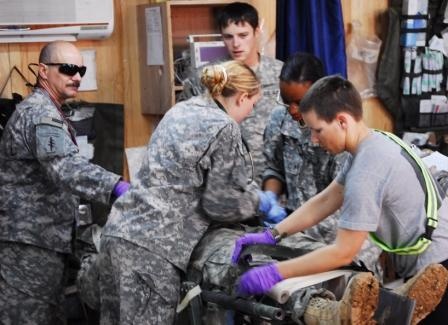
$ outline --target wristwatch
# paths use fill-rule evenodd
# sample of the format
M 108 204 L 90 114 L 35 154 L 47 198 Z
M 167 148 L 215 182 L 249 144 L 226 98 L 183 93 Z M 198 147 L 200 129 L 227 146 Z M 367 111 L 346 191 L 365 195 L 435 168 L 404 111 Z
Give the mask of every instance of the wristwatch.
M 287 237 L 287 233 L 285 232 L 281 234 L 279 232 L 276 228 L 273 227 L 269 228 L 269 229 L 276 243 L 279 243 L 283 238 Z

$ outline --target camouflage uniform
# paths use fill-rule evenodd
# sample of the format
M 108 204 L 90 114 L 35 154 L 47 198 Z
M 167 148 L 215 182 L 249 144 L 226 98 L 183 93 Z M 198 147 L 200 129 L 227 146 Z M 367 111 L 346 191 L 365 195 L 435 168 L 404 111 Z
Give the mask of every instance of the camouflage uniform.
M 194 271 L 198 271 L 202 278 L 204 286 L 211 285 L 221 289 L 229 294 L 233 294 L 235 283 L 241 271 L 231 264 L 231 258 L 234 248 L 234 244 L 237 239 L 248 232 L 260 232 L 264 229 L 260 227 L 251 227 L 240 224 L 225 228 L 211 228 L 204 236 L 194 250 L 190 262 L 190 269 Z M 305 253 L 310 252 L 319 248 L 326 246 L 324 243 L 318 241 L 313 238 L 302 233 L 298 233 L 282 240 L 280 245 L 289 247 L 299 249 Z M 253 261 L 266 263 L 275 261 L 268 256 L 260 254 L 253 255 L 253 256 Z
M 235 241 L 247 232 L 262 232 L 262 227 L 255 228 L 242 225 L 233 225 L 232 228 L 214 228 L 209 230 L 204 236 L 195 248 L 190 261 L 190 272 L 192 277 L 197 280 L 198 276 L 202 279 L 201 287 L 207 290 L 214 289 L 218 289 L 230 295 L 236 294 L 236 286 L 237 280 L 244 270 L 231 264 L 231 258 L 234 248 Z M 320 285 L 314 285 L 296 291 L 290 298 L 284 308 L 292 312 L 295 320 L 301 317 L 310 299 L 314 297 L 321 297 L 328 298 L 332 293 L 324 288 Z M 326 244 L 306 234 L 299 232 L 282 240 L 278 245 L 294 248 L 305 254 L 326 246 Z M 363 248 L 354 261 L 358 263 L 363 260 L 367 267 L 374 271 L 378 277 L 381 277 L 381 270 L 375 269 L 378 256 L 379 250 L 368 241 L 365 241 Z M 262 264 L 274 262 L 276 261 L 269 256 L 257 253 L 252 255 L 252 263 L 257 264 Z M 374 259 L 369 257 L 373 255 L 377 257 Z M 222 324 L 216 321 L 212 324 Z M 373 261 L 373 265 L 369 264 Z
M 177 291 L 169 290 L 160 297 L 158 289 L 154 288 L 155 293 L 144 302 L 130 301 L 132 295 L 143 295 L 141 286 L 135 287 L 132 281 L 120 282 L 120 286 L 111 287 L 123 277 L 127 278 L 127 270 L 130 264 L 135 271 L 133 275 L 149 286 L 168 287 L 170 283 L 178 287 L 180 271 L 185 271 L 193 248 L 213 222 L 233 223 L 252 217 L 258 208 L 257 186 L 254 181 L 249 183 L 244 157 L 245 153 L 238 124 L 216 105 L 210 97 L 200 96 L 178 103 L 166 113 L 152 136 L 142 165 L 130 190 L 115 203 L 103 231 L 99 263 L 100 275 L 101 315 L 116 315 L 114 320 L 106 318 L 101 322 L 109 324 L 131 322 L 128 317 L 135 308 L 143 308 L 147 316 L 146 324 L 169 324 L 172 320 L 172 311 L 178 298 Z M 140 247 L 139 254 L 130 254 L 128 247 Z M 154 284 L 147 277 L 155 278 Z
M 111 193 L 120 176 L 109 172 L 98 166 L 91 164 L 79 154 L 72 129 L 62 114 L 54 104 L 45 90 L 36 87 L 33 93 L 17 106 L 4 131 L 0 144 L 0 228 L 0 252 L 2 263 L 0 270 L 2 285 L 9 286 L 7 301 L 3 305 L 2 320 L 6 322 L 15 320 L 16 312 L 25 313 L 25 308 L 34 313 L 31 319 L 36 319 L 36 323 L 49 324 L 53 315 L 48 313 L 50 307 L 40 308 L 38 304 L 56 305 L 61 293 L 65 255 L 71 252 L 72 233 L 79 204 L 79 195 L 87 200 L 95 200 L 109 204 Z M 24 293 L 29 299 L 23 300 Z M 23 273 L 16 272 L 19 267 Z M 4 259 L 10 262 L 3 263 Z
M 91 309 L 95 310 L 99 310 L 100 306 L 100 299 L 99 276 L 99 263 L 98 256 L 97 252 L 92 252 L 88 254 L 84 254 L 81 258 L 81 263 L 80 268 L 77 274 L 76 283 L 77 288 L 81 299 L 83 303 L 87 304 Z
M 190 269 L 195 272 L 199 271 L 204 285 L 211 285 L 219 288 L 228 293 L 232 293 L 237 279 L 240 274 L 238 270 L 231 264 L 231 259 L 234 248 L 234 244 L 237 239 L 249 232 L 260 232 L 264 229 L 260 227 L 250 227 L 241 224 L 226 228 L 212 228 L 205 234 L 194 250 L 190 262 Z M 306 234 L 300 232 L 282 239 L 279 245 L 300 250 L 303 254 L 308 253 L 326 246 L 326 244 Z M 274 260 L 268 256 L 260 254 L 253 255 L 253 260 L 263 263 L 274 262 Z M 365 253 L 360 252 L 354 260 L 356 262 L 364 261 Z
M 292 212 L 302 205 L 309 199 L 327 187 L 336 176 L 341 168 L 346 156 L 345 154 L 331 155 L 317 145 L 312 143 L 309 129 L 300 129 L 285 107 L 276 107 L 273 111 L 264 134 L 264 153 L 267 163 L 267 167 L 263 174 L 263 181 L 273 177 L 283 184 L 287 197 L 286 208 Z M 328 244 L 335 241 L 337 225 L 337 216 L 331 216 L 319 224 L 305 231 L 309 235 Z
M 300 129 L 284 107 L 277 107 L 273 111 L 265 131 L 265 154 L 268 166 L 263 175 L 264 180 L 273 177 L 285 184 L 287 195 L 287 208 L 292 211 L 297 208 L 326 187 L 336 176 L 346 158 L 346 154 L 332 156 L 319 147 L 311 142 L 309 129 Z M 194 250 L 190 265 L 191 269 L 201 275 L 204 286 L 210 286 L 219 288 L 229 294 L 233 293 L 235 283 L 239 275 L 239 270 L 230 264 L 231 258 L 234 248 L 235 241 L 247 231 L 258 232 L 263 229 L 249 229 L 242 225 L 230 228 L 212 229 L 206 234 Z M 299 249 L 305 253 L 313 251 L 334 242 L 337 231 L 337 216 L 333 215 L 304 233 L 298 233 L 282 240 L 281 245 Z M 367 240 L 355 260 L 357 262 L 361 261 L 381 278 L 383 273 L 377 262 L 381 250 Z M 295 301 L 291 303 L 298 314 L 303 313 L 303 306 L 306 306 L 310 298 L 321 293 L 317 288 L 311 287 L 294 296 Z M 269 256 L 255 256 L 256 261 L 266 263 L 273 261 Z
M 14 242 L 8 242 L 0 241 L 0 248 L 1 271 L 0 284 L 0 324 L 63 324 L 63 315 L 61 305 L 63 296 L 62 289 L 65 258 L 64 254 L 40 248 L 41 247 Z
M 242 134 L 249 146 L 254 164 L 254 178 L 260 185 L 263 171 L 265 170 L 266 164 L 263 154 L 263 134 L 270 115 L 274 107 L 277 94 L 279 90 L 279 77 L 283 62 L 266 56 L 261 55 L 259 64 L 254 71 L 261 82 L 262 92 L 262 96 L 255 106 L 252 112 L 240 125 Z M 198 69 L 191 78 L 184 82 L 185 86 L 183 94 L 183 98 L 187 98 L 193 94 L 196 94 L 205 89 L 200 84 L 199 76 L 202 69 Z
M 122 239 L 106 236 L 101 241 L 101 250 L 108 253 L 99 255 L 100 277 L 101 317 L 101 324 L 173 324 L 175 312 L 180 285 L 180 277 L 178 269 L 164 258 L 144 248 Z M 119 289 L 120 295 L 116 294 Z

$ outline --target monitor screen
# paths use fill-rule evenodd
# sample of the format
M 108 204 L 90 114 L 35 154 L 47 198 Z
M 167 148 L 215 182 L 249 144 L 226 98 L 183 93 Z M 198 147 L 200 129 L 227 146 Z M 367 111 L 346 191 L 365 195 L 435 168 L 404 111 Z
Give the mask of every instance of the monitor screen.
M 216 42 L 197 42 L 191 43 L 192 64 L 196 68 L 208 63 L 215 61 L 228 55 L 228 52 L 223 42 L 222 41 Z
M 227 55 L 228 55 L 228 51 L 224 45 L 223 46 L 215 47 L 216 46 L 209 47 L 205 46 L 200 48 L 200 55 L 201 61 L 206 62 L 204 61 L 209 62 L 214 61 Z

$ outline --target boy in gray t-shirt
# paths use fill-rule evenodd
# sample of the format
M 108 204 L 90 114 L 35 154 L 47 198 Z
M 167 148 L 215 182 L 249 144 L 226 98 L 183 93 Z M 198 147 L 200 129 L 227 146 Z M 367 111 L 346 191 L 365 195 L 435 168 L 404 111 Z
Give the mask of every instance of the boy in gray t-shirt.
M 236 241 L 233 260 L 237 261 L 242 247 L 258 243 L 275 244 L 277 239 L 306 229 L 320 222 L 337 210 L 341 209 L 337 235 L 335 243 L 290 260 L 254 268 L 242 275 L 239 284 L 240 292 L 247 294 L 260 294 L 268 291 L 278 282 L 284 279 L 327 271 L 349 264 L 361 248 L 362 243 L 371 233 L 379 246 L 392 252 L 405 247 L 405 255 L 392 254 L 397 272 L 403 277 L 418 275 L 408 282 L 407 289 L 421 285 L 420 297 L 414 297 L 417 301 L 413 324 L 424 318 L 439 304 L 431 315 L 433 323 L 448 318 L 448 310 L 443 310 L 443 305 L 447 303 L 446 285 L 448 280 L 448 224 L 447 198 L 443 200 L 440 208 L 430 209 L 431 204 L 437 204 L 436 190 L 432 179 L 424 166 L 419 169 L 417 160 L 413 160 L 406 148 L 399 145 L 391 134 L 377 132 L 369 128 L 362 119 L 362 102 L 359 94 L 350 82 L 338 76 L 330 76 L 321 79 L 313 84 L 301 101 L 300 109 L 304 120 L 311 131 L 311 140 L 332 154 L 336 154 L 347 151 L 351 156 L 337 178 L 325 189 L 309 200 L 280 223 L 272 231 L 245 235 Z M 433 222 L 426 215 L 438 218 L 438 224 L 432 234 L 430 245 L 417 253 L 407 254 L 424 233 L 427 222 Z

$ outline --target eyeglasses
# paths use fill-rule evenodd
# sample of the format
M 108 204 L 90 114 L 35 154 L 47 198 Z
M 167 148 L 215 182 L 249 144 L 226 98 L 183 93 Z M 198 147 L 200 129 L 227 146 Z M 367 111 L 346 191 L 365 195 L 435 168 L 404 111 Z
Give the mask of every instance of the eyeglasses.
M 284 107 L 289 111 L 291 107 L 296 107 L 298 110 L 300 106 L 300 101 L 299 103 L 293 102 L 289 104 L 284 103 L 282 98 L 281 95 L 280 91 L 278 91 L 277 94 L 276 100 L 276 104 L 280 105 Z M 305 122 L 302 118 L 301 115 L 300 117 L 297 121 L 299 128 L 304 129 L 302 128 L 307 128 L 307 126 Z
M 87 67 L 85 66 L 79 66 L 74 64 L 62 63 L 44 63 L 45 65 L 52 66 L 59 66 L 58 72 L 59 70 L 59 72 L 68 76 L 73 76 L 77 74 L 79 71 L 80 76 L 82 77 L 85 75 Z

